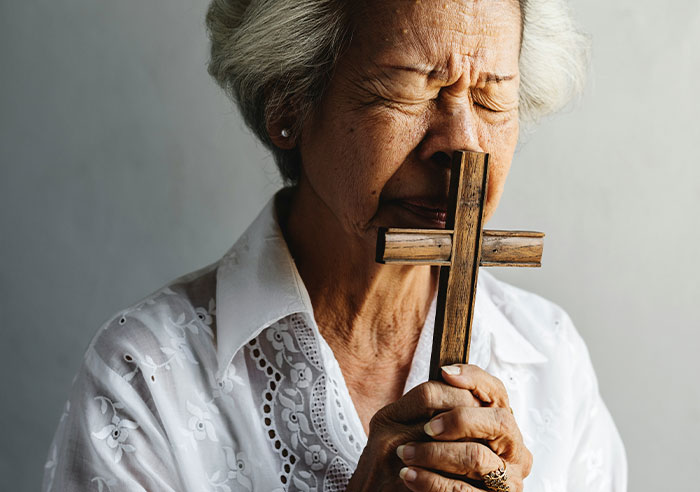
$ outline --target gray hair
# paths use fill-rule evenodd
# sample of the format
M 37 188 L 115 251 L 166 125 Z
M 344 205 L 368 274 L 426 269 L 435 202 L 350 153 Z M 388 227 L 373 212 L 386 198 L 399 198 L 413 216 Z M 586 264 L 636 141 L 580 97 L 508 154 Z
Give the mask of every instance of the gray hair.
M 212 0 L 206 16 L 206 24 L 211 42 L 211 56 L 207 71 L 238 106 L 246 123 L 256 135 L 271 151 L 285 181 L 291 185 L 298 179 L 301 165 L 298 150 L 281 150 L 273 144 L 268 133 L 268 123 L 292 110 L 298 119 L 290 129 L 292 135 L 298 134 L 302 125 L 327 86 L 335 63 L 351 37 L 351 24 L 345 0 Z M 528 125 L 561 109 L 582 92 L 588 63 L 588 38 L 577 29 L 565 0 L 519 0 L 523 26 L 520 59 L 520 121 Z

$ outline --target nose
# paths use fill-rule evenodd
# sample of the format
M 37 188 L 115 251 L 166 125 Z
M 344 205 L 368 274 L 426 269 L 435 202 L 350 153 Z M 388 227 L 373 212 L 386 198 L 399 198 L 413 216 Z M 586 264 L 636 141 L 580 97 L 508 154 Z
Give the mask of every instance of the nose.
M 452 155 L 456 150 L 464 150 L 480 152 L 484 151 L 479 143 L 477 123 L 469 97 L 452 97 L 448 100 L 444 99 L 439 102 L 430 118 L 429 124 L 424 138 L 417 150 L 418 158 L 424 162 L 431 162 L 440 166 L 450 167 Z

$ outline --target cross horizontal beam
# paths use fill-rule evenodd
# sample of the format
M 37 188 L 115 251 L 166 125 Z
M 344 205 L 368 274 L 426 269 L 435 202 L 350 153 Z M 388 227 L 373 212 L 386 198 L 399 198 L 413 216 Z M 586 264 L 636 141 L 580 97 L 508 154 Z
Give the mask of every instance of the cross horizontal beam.
M 416 229 L 380 228 L 378 240 L 376 261 L 387 264 L 431 265 L 450 266 L 452 258 L 452 244 L 453 230 L 441 229 Z M 480 266 L 527 267 L 540 267 L 544 240 L 544 233 L 529 231 L 517 231 L 483 230 L 482 238 Z
M 538 267 L 541 262 L 544 234 L 539 232 L 483 230 L 484 213 L 488 184 L 488 154 L 480 152 L 458 151 L 453 154 L 444 230 L 387 228 L 379 230 L 376 254 L 376 260 L 381 263 L 411 265 L 439 265 L 439 274 L 433 336 L 433 346 L 429 374 L 431 380 L 441 380 L 441 366 L 458 363 L 468 363 L 479 267 L 490 266 Z

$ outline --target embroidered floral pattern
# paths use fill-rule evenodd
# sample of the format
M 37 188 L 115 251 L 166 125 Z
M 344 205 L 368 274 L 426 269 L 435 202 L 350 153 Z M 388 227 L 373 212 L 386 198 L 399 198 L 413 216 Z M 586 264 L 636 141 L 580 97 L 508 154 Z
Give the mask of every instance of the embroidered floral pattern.
M 115 450 L 114 460 L 116 464 L 120 462 L 124 453 L 133 453 L 136 448 L 132 445 L 125 442 L 129 436 L 129 430 L 133 430 L 139 428 L 137 423 L 127 419 L 120 418 L 117 412 L 118 409 L 123 409 L 124 407 L 120 402 L 114 402 L 105 396 L 99 396 L 94 398 L 101 403 L 100 410 L 102 414 L 106 414 L 109 407 L 111 407 L 112 413 L 111 423 L 105 426 L 98 431 L 92 433 L 93 437 L 101 440 L 105 440 L 108 447 Z
M 560 417 L 552 405 L 547 407 L 533 408 L 529 409 L 528 415 L 532 423 L 532 432 L 524 432 L 527 444 L 535 449 L 543 451 L 552 451 L 554 443 L 560 439 L 561 431 L 559 424 Z
M 214 398 L 219 398 L 232 392 L 236 385 L 240 388 L 244 388 L 245 384 L 242 378 L 238 374 L 234 364 L 230 364 L 217 381 L 217 379 L 213 371 L 208 370 L 208 375 Z
M 197 441 L 201 441 L 207 439 L 214 442 L 218 441 L 211 418 L 211 414 L 207 411 L 203 410 L 189 401 L 186 401 L 187 412 L 191 415 L 188 420 L 188 428 L 193 438 Z M 217 409 L 215 413 L 219 413 Z
M 310 368 L 303 362 L 298 362 L 300 363 L 295 363 L 291 369 L 291 373 L 290 375 L 292 382 L 300 388 L 308 388 L 312 381 L 312 373 Z
M 326 450 L 322 449 L 320 445 L 311 445 L 305 452 L 305 462 L 312 470 L 317 471 L 323 469 L 327 461 L 327 455 Z
M 111 492 L 112 488 L 111 487 L 117 484 L 116 480 L 113 478 L 108 479 L 101 477 L 97 476 L 90 479 L 91 483 L 97 484 L 97 492 Z
M 265 332 L 265 336 L 272 346 L 277 352 L 275 358 L 278 366 L 282 366 L 283 359 L 285 356 L 285 352 L 298 352 L 289 329 L 289 324 L 285 321 L 281 321 L 268 328 Z
M 227 470 L 224 474 L 218 471 L 208 478 L 210 484 L 215 490 L 219 490 L 223 492 L 232 492 L 231 483 L 234 490 L 243 490 L 252 491 L 253 485 L 248 472 L 248 461 L 245 453 L 241 452 L 236 453 L 232 447 L 223 447 L 226 457 Z
M 258 490 L 274 492 L 344 492 L 366 440 L 334 354 L 317 331 L 300 281 L 274 223 L 271 206 L 251 234 L 242 239 L 229 258 L 173 284 L 114 317 L 90 344 L 45 464 L 44 491 L 87 490 L 102 492 L 125 490 L 134 481 L 168 485 L 172 490 L 207 490 L 211 492 L 236 492 Z M 473 351 L 483 367 L 510 386 L 511 402 L 523 434 L 537 439 L 535 467 L 526 484 L 528 490 L 583 492 L 624 490 L 624 454 L 617 432 L 597 392 L 595 377 L 581 340 L 562 311 L 526 293 L 501 297 L 507 306 L 496 306 L 497 296 L 489 293 L 512 288 L 498 285 L 485 271 L 479 275 L 481 301 L 477 300 Z M 416 352 L 411 369 L 416 385 L 426 378 L 431 343 Z M 520 356 L 519 346 L 530 342 L 550 361 L 534 365 Z M 500 362 L 493 347 L 510 348 Z M 572 449 L 577 449 L 576 460 L 568 460 Z M 226 304 L 217 307 L 214 297 Z
M 199 319 L 202 324 L 203 322 L 205 332 L 209 335 L 214 336 L 209 327 L 211 326 L 216 312 L 215 307 L 215 299 L 210 299 L 208 306 L 208 308 L 199 307 L 195 308 L 195 314 Z
M 277 323 L 264 330 L 262 334 L 248 344 L 248 350 L 253 360 L 253 366 L 268 376 L 268 390 L 262 394 L 261 404 L 272 446 L 281 458 L 280 483 L 289 490 L 314 491 L 326 490 L 324 477 L 333 462 L 333 483 L 347 483 L 354 467 L 348 464 L 357 462 L 361 448 L 349 447 L 350 454 L 342 453 L 330 437 L 328 425 L 327 391 L 326 386 L 330 385 L 337 405 L 330 407 L 335 410 L 334 419 L 336 427 L 343 427 L 347 435 L 351 435 L 340 403 L 337 389 L 327 378 L 319 361 L 320 349 L 311 329 L 301 316 L 293 315 L 288 319 Z M 348 469 L 347 476 L 340 477 L 344 469 Z M 350 442 L 357 440 L 351 436 Z
M 597 483 L 599 483 L 605 479 L 604 474 L 604 454 L 602 448 L 595 448 L 589 450 L 583 457 L 583 461 L 585 462 L 587 471 L 586 478 L 586 485 L 590 487 Z
M 161 368 L 171 372 L 172 367 L 171 362 L 175 361 L 182 368 L 185 363 L 198 364 L 187 334 L 198 335 L 202 332 L 213 339 L 214 335 L 211 328 L 216 312 L 215 299 L 209 299 L 208 308 L 198 307 L 193 310 L 191 319 L 187 320 L 186 312 L 181 312 L 176 319 L 169 318 L 168 323 L 164 324 L 164 328 L 170 338 L 170 346 L 159 347 L 161 352 L 167 359 L 157 363 L 152 354 L 146 354 L 141 356 L 138 354 L 124 353 L 123 360 L 134 368 L 123 376 L 126 381 L 131 381 L 141 370 L 146 369 L 152 383 L 156 381 L 156 374 Z M 140 310 L 145 306 L 154 304 L 158 295 L 177 295 L 170 289 L 166 288 L 159 294 L 155 295 L 140 304 L 128 312 L 133 313 Z M 126 325 L 128 313 L 123 315 L 118 319 L 118 325 Z

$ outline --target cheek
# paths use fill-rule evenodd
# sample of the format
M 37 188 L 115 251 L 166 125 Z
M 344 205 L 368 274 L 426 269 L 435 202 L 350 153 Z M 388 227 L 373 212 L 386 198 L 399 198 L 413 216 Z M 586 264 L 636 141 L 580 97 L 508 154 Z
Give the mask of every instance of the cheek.
M 316 192 L 342 223 L 345 228 L 357 232 L 366 231 L 377 211 L 380 196 L 386 184 L 396 172 L 420 139 L 420 134 L 411 118 L 386 111 L 368 111 L 353 118 L 337 118 L 329 125 L 325 125 L 323 131 L 310 136 L 316 142 L 323 138 L 323 145 L 314 146 L 315 151 L 302 153 L 305 171 Z M 327 157 L 325 166 L 322 162 L 324 153 Z
M 357 161 L 359 173 L 366 179 L 373 196 L 378 197 L 387 183 L 396 173 L 420 141 L 423 133 L 422 128 L 416 117 L 386 111 L 366 115 L 360 128 L 358 137 L 359 145 L 358 151 L 361 155 Z
M 494 213 L 499 203 L 510 168 L 518 138 L 519 126 L 516 118 L 514 121 L 492 133 L 489 142 L 483 148 L 490 152 L 489 169 L 489 177 L 487 201 L 485 208 L 485 220 L 487 221 Z

